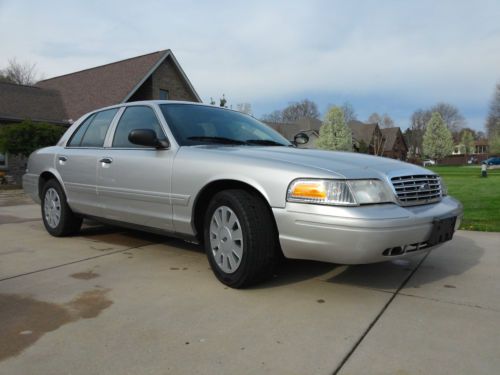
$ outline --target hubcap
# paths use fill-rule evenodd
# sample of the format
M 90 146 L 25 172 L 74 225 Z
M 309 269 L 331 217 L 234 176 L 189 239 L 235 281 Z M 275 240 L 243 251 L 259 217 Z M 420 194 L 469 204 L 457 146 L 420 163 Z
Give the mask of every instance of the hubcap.
M 60 198 L 57 192 L 54 188 L 49 188 L 45 194 L 44 203 L 44 212 L 46 221 L 48 225 L 52 228 L 56 228 L 60 222 L 61 212 L 61 205 Z
M 221 270 L 226 273 L 234 273 L 240 265 L 243 253 L 243 241 L 241 225 L 235 213 L 228 206 L 221 206 L 216 209 L 213 214 L 210 223 L 210 245 L 216 263 Z

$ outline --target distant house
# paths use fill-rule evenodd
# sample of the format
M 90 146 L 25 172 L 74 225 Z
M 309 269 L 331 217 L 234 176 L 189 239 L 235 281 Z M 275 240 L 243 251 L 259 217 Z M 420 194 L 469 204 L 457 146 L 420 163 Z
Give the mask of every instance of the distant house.
M 402 160 L 406 160 L 408 152 L 408 147 L 402 132 L 399 127 L 392 127 L 390 128 L 382 128 L 381 132 L 385 140 L 384 145 L 383 156 L 395 159 Z
M 358 152 L 363 152 L 375 155 L 382 155 L 385 147 L 385 139 L 378 124 L 376 123 L 365 123 L 355 120 L 348 122 L 349 129 L 351 129 L 353 142 L 353 149 Z
M 488 154 L 489 152 L 489 144 L 487 139 L 480 139 L 474 142 L 475 154 Z
M 28 118 L 36 122 L 45 122 L 67 126 L 89 111 L 107 106 L 125 102 L 158 99 L 201 102 L 200 98 L 170 49 L 131 58 L 84 70 L 40 81 L 34 87 L 0 83 L 0 124 L 20 122 Z M 0 154 L 0 171 L 11 176 L 19 184 L 25 167 L 25 158 Z
M 299 148 L 316 148 L 316 142 L 319 136 L 319 130 L 322 124 L 322 123 L 319 119 L 307 117 L 300 118 L 296 122 L 292 123 L 270 122 L 264 121 L 266 124 L 278 132 L 282 135 L 288 140 L 292 141 L 295 135 L 301 132 L 306 133 L 309 137 L 309 142 L 304 145 L 298 145 Z

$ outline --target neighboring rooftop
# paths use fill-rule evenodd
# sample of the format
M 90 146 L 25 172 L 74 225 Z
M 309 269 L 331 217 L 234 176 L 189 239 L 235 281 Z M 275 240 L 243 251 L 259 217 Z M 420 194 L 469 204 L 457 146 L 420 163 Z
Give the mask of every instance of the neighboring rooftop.
M 0 83 L 0 119 L 6 121 L 21 121 L 28 118 L 34 121 L 57 123 L 66 123 L 68 118 L 66 113 L 60 93 L 57 90 L 43 89 L 39 87 L 27 86 L 10 83 Z
M 401 129 L 398 127 L 392 127 L 388 128 L 381 128 L 381 130 L 382 134 L 385 139 L 384 147 L 384 151 L 391 151 L 394 149 L 395 143 L 398 137 L 399 133 L 401 133 L 402 139 L 406 147 L 406 142 L 403 136 L 402 137 Z
M 356 120 L 351 120 L 348 124 L 352 132 L 352 136 L 355 141 L 359 142 L 363 141 L 364 143 L 368 145 L 372 142 L 373 134 L 377 126 L 377 123 L 373 123 L 369 124 L 361 122 Z

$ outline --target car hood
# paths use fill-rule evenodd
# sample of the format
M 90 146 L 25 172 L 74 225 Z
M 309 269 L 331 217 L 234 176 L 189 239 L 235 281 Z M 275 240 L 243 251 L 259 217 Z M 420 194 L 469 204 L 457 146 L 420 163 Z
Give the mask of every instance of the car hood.
M 194 147 L 204 148 L 216 153 L 230 154 L 234 157 L 239 157 L 250 158 L 256 160 L 261 160 L 276 161 L 282 163 L 289 164 L 291 169 L 295 165 L 312 169 L 347 178 L 377 178 L 381 175 L 390 176 L 416 174 L 435 174 L 427 169 L 411 164 L 384 157 L 380 157 L 351 152 L 326 151 L 313 149 L 301 149 L 293 147 L 276 147 L 270 146 L 266 147 L 254 146 L 229 146 L 209 145 L 207 146 L 196 146 Z

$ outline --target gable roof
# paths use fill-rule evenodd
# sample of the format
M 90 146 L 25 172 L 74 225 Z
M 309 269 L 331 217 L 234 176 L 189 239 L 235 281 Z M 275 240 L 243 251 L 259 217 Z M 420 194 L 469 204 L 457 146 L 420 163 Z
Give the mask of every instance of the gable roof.
M 398 127 L 392 127 L 390 128 L 382 128 L 381 130 L 382 134 L 385 139 L 384 147 L 384 151 L 391 151 L 394 149 L 394 145 L 399 135 L 400 135 L 406 148 L 407 148 L 406 142 L 400 128 Z
M 280 122 L 276 122 L 262 121 L 267 125 L 274 129 L 282 135 L 288 140 L 293 140 L 295 136 L 300 132 L 305 131 L 312 131 L 314 134 L 319 135 L 319 130 L 323 122 L 315 118 L 307 117 L 302 117 L 295 122 L 289 123 Z
M 0 119 L 7 121 L 21 121 L 25 119 L 30 119 L 34 121 L 57 123 L 66 123 L 67 115 L 65 111 L 60 93 L 54 90 L 44 89 L 37 87 L 21 85 L 9 83 L 0 83 Z
M 352 137 L 355 141 L 359 142 L 363 141 L 368 146 L 372 141 L 373 135 L 378 125 L 377 123 L 366 124 L 357 120 L 353 120 L 348 123 L 348 125 L 352 132 Z
M 169 57 L 177 68 L 189 89 L 197 99 L 201 100 L 171 51 L 166 50 L 147 54 L 68 74 L 40 81 L 36 85 L 43 88 L 56 90 L 60 92 L 68 115 L 74 121 L 84 114 L 95 109 L 127 101 L 154 71 Z

